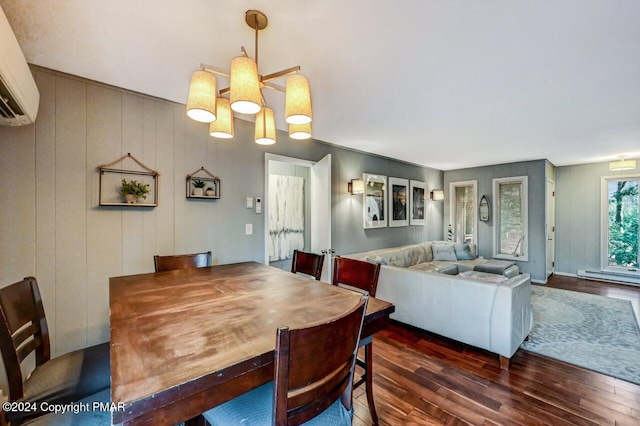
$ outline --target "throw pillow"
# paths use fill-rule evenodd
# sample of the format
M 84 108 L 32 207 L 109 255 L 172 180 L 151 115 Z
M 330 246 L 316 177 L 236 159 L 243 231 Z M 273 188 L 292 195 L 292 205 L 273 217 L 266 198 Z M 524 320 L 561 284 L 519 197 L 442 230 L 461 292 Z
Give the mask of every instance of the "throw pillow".
M 433 259 L 436 261 L 456 261 L 457 259 L 455 252 L 454 245 L 452 244 L 433 244 L 432 248 L 433 254 Z
M 457 260 L 474 260 L 475 258 L 473 254 L 471 253 L 471 249 L 467 243 L 455 243 L 454 246 L 455 253 Z

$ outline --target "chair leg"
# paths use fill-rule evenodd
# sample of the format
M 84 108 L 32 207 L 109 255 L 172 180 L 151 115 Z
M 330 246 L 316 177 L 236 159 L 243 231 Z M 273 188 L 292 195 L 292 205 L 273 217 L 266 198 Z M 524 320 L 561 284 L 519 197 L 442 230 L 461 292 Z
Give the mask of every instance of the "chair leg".
M 378 419 L 375 407 L 373 393 L 373 373 L 372 369 L 373 359 L 373 345 L 374 344 L 370 343 L 364 346 L 365 356 L 365 360 L 366 390 L 367 400 L 372 421 L 372 425 L 377 426 L 378 424 Z

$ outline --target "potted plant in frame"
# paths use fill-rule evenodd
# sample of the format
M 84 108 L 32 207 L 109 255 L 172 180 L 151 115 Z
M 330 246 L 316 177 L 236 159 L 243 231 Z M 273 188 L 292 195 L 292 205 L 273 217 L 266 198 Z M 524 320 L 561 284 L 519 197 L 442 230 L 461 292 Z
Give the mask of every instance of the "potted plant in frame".
M 206 184 L 203 180 L 193 179 L 192 183 L 194 187 L 192 193 L 193 196 L 203 196 L 204 194 L 204 189 Z
M 209 197 L 214 197 L 216 194 L 214 188 L 212 186 L 209 186 L 206 188 L 205 195 Z
M 121 181 L 121 188 L 119 193 L 125 200 L 127 204 L 136 204 L 139 198 L 146 199 L 146 195 L 150 192 L 149 185 L 138 181 L 133 179 L 129 181 L 124 178 Z

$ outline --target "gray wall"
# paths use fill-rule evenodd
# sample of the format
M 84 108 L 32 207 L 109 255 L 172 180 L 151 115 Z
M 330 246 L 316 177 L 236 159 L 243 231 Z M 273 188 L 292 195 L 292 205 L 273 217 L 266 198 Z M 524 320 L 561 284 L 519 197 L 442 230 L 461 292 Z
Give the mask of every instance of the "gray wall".
M 153 255 L 212 250 L 215 264 L 252 260 L 264 262 L 264 216 L 244 206 L 246 196 L 264 196 L 265 152 L 314 161 L 332 153 L 332 199 L 333 245 L 338 254 L 366 250 L 442 237 L 442 204 L 432 203 L 428 212 L 428 225 L 370 230 L 362 230 L 362 197 L 347 194 L 347 181 L 368 172 L 425 181 L 430 188 L 442 186 L 443 172 L 345 149 L 315 141 L 293 141 L 280 131 L 276 146 L 263 147 L 253 143 L 253 123 L 236 120 L 236 137 L 230 141 L 210 138 L 206 125 L 186 118 L 185 106 L 35 67 L 34 75 L 41 94 L 41 107 L 35 125 L 13 128 L 0 126 L 0 286 L 33 274 L 39 280 L 51 334 L 53 355 L 108 340 L 108 277 L 153 271 Z M 160 172 L 159 205 L 155 208 L 98 207 L 98 166 L 116 159 L 128 152 Z M 221 199 L 216 201 L 187 200 L 185 196 L 185 176 L 202 166 L 221 178 Z M 245 236 L 245 223 L 253 223 L 254 235 Z
M 601 177 L 606 176 L 636 175 L 638 171 L 614 172 L 609 171 L 609 162 L 556 167 L 556 271 L 560 273 L 576 274 L 578 269 L 594 271 L 600 271 L 601 267 L 600 255 L 601 247 L 600 230 L 601 226 L 600 195 Z
M 533 280 L 540 281 L 546 281 L 545 190 L 546 175 L 548 168 L 546 160 L 538 160 L 534 161 L 521 162 L 448 171 L 444 172 L 445 203 L 444 208 L 444 217 L 447 221 L 444 227 L 448 226 L 449 210 L 449 198 L 448 189 L 451 182 L 474 180 L 478 180 L 478 200 L 485 194 L 493 208 L 493 194 L 492 179 L 516 176 L 528 176 L 528 217 L 529 239 L 528 245 L 529 255 L 529 260 L 516 262 L 522 272 L 529 272 Z M 478 238 L 478 254 L 490 259 L 493 255 L 493 225 L 494 214 L 492 210 L 490 221 L 486 222 L 479 221 Z

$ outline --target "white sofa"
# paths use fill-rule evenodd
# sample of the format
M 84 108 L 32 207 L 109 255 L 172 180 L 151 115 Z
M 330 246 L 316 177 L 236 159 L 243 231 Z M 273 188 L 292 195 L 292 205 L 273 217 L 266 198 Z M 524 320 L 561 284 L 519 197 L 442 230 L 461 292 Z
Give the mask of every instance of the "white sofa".
M 390 318 L 500 355 L 500 366 L 507 369 L 509 360 L 530 332 L 533 322 L 533 310 L 530 302 L 531 292 L 530 274 L 517 274 L 517 267 L 508 270 L 507 277 L 479 272 L 470 272 L 474 266 L 487 261 L 482 259 L 451 261 L 433 261 L 432 241 L 417 244 L 345 255 L 351 258 L 382 262 L 376 297 L 394 303 L 396 309 Z M 450 275 L 459 272 L 463 275 Z M 448 273 L 437 272 L 444 270 Z

